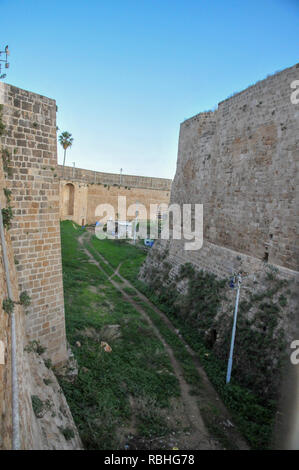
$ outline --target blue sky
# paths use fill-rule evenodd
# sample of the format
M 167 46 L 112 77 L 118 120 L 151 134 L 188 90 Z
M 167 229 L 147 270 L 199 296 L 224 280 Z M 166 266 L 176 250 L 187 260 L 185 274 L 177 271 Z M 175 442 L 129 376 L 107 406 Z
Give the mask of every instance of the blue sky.
M 219 101 L 274 72 L 298 63 L 299 3 L 294 0 L 223 1 L 217 0 L 144 0 L 76 1 L 0 0 L 1 22 L 0 47 L 8 44 L 11 51 L 9 72 L 5 81 L 14 85 L 56 99 L 58 107 L 57 123 L 61 131 L 67 130 L 73 134 L 74 144 L 67 154 L 67 165 L 75 161 L 76 166 L 100 171 L 117 172 L 123 167 L 123 173 L 173 178 L 175 173 L 180 122 L 199 112 L 215 107 Z M 58 158 L 62 163 L 62 151 L 59 147 Z

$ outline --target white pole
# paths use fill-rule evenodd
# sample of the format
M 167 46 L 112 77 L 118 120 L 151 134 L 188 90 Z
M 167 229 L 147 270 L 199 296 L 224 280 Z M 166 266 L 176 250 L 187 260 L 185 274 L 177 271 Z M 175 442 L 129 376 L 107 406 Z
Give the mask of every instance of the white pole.
M 238 306 L 239 300 L 240 290 L 240 286 L 242 281 L 241 274 L 238 274 L 237 279 L 237 292 L 235 306 L 234 317 L 232 333 L 231 342 L 230 352 L 228 364 L 226 380 L 226 384 L 230 383 L 233 358 L 234 346 L 236 329 L 237 321 Z
M 11 367 L 12 371 L 11 375 L 12 391 L 12 446 L 13 450 L 19 450 L 20 448 L 19 416 L 19 407 L 18 384 L 17 365 L 16 336 L 15 315 L 13 310 L 10 315 L 11 323 Z M 9 271 L 9 266 L 7 254 L 5 237 L 3 223 L 1 204 L 0 205 L 0 232 L 4 267 L 7 285 L 8 296 L 12 301 L 13 297 Z
M 136 242 L 136 233 L 137 229 L 138 217 L 138 201 L 136 201 L 136 205 L 135 218 L 134 233 L 134 237 L 133 239 L 134 241 L 134 245 Z

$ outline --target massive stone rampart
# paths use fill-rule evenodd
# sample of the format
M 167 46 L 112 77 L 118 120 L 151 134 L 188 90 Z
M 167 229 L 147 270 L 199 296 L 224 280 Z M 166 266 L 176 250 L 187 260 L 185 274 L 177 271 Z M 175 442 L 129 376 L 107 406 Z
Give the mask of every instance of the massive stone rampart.
M 229 288 L 228 280 L 232 273 L 242 271 L 243 275 L 234 362 L 234 377 L 262 398 L 277 397 L 280 384 L 281 364 L 291 353 L 290 345 L 299 330 L 298 320 L 299 222 L 298 211 L 299 105 L 291 102 L 292 83 L 299 78 L 299 63 L 272 76 L 221 102 L 216 111 L 201 113 L 181 123 L 176 174 L 172 185 L 170 202 L 174 204 L 203 204 L 203 245 L 200 249 L 186 251 L 184 239 L 156 240 L 140 272 L 140 278 L 146 282 L 153 293 L 165 302 L 165 297 L 176 315 L 184 316 L 186 322 L 191 322 L 199 336 L 225 365 L 228 356 L 236 291 Z M 206 274 L 213 274 L 220 283 L 221 278 L 227 280 L 219 295 L 215 290 L 213 298 L 210 292 L 216 282 L 211 280 L 211 286 L 206 286 L 207 280 Z M 187 263 L 191 263 L 191 267 L 180 268 Z M 200 287 L 194 290 L 196 281 Z M 218 302 L 217 308 L 211 308 Z
M 299 66 L 296 65 L 272 76 L 221 102 L 215 112 L 202 113 L 181 123 L 177 168 L 171 192 L 171 203 L 203 203 L 204 219 L 204 252 L 191 254 L 192 259 L 200 266 L 205 258 L 211 263 L 211 270 L 221 270 L 221 252 L 218 247 L 227 249 L 296 271 L 299 269 L 298 222 L 298 171 L 299 149 L 299 105 L 291 102 L 291 83 L 299 77 Z M 227 252 L 223 249 L 223 260 L 227 261 Z
M 82 445 L 65 398 L 51 369 L 46 367 L 44 359 L 49 359 L 48 349 L 45 350 L 42 356 L 37 354 L 37 343 L 33 342 L 26 332 L 26 320 L 28 323 L 29 308 L 15 303 L 14 307 L 16 338 L 16 355 L 18 386 L 18 399 L 20 445 L 20 449 L 80 449 Z M 2 243 L 0 241 L 0 450 L 8 450 L 12 448 L 12 398 L 11 315 L 4 309 L 3 300 L 8 300 L 8 280 L 5 272 Z M 7 254 L 9 276 L 12 294 L 12 301 L 19 302 L 21 294 L 17 270 L 16 257 L 14 252 L 11 231 L 7 229 L 7 223 L 5 223 L 5 243 L 4 248 Z M 7 168 L 3 171 L 3 161 L 0 157 L 0 198 L 1 208 L 5 210 L 9 207 L 9 193 L 7 192 L 10 181 L 7 177 Z M 75 434 L 72 440 L 66 441 L 60 430 L 67 427 L 71 428 Z M 33 400 L 37 400 L 39 405 L 45 408 L 38 410 L 41 414 L 37 417 L 33 405 Z M 16 199 L 18 193 L 15 188 L 14 195 Z M 46 347 L 44 336 L 40 337 Z M 5 215 L 5 222 L 9 221 Z
M 18 277 L 19 291 L 27 291 L 32 300 L 26 319 L 26 332 L 31 340 L 39 339 L 47 348 L 53 363 L 63 362 L 67 358 L 66 347 L 64 309 L 59 218 L 59 180 L 54 176 L 57 163 L 56 106 L 55 100 L 0 82 L 0 102 L 3 106 L 2 118 L 6 128 L 4 136 L 1 138 L 2 148 L 7 151 L 6 164 L 8 168 L 6 186 L 11 192 L 11 203 L 14 215 L 10 233 Z

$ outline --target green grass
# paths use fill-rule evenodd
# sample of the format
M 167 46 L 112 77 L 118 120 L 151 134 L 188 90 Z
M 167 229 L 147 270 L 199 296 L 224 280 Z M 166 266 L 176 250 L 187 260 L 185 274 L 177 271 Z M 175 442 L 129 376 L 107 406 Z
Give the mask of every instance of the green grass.
M 98 269 L 79 248 L 77 238 L 83 231 L 72 222 L 66 221 L 61 224 L 63 270 L 67 337 L 79 366 L 78 378 L 72 384 L 62 377 L 58 378 L 65 394 L 83 443 L 86 449 L 119 449 L 121 430 L 128 426 L 132 417 L 136 414 L 139 436 L 160 435 L 170 432 L 163 420 L 163 409 L 170 407 L 170 398 L 179 396 L 179 384 L 173 372 L 169 358 L 162 344 L 138 312 L 120 297 L 119 293 L 108 280 L 107 276 Z M 107 334 L 107 325 L 119 325 L 120 336 L 114 337 Z M 145 407 L 150 402 L 152 411 L 148 416 L 140 414 L 139 408 Z M 100 345 L 101 341 L 107 341 L 112 348 L 112 353 L 106 353 Z M 130 404 L 130 397 L 139 404 L 135 411 Z M 76 347 L 77 341 L 82 346 Z
M 122 263 L 119 271 L 122 276 L 126 278 L 141 292 L 145 295 L 163 312 L 168 316 L 174 326 L 179 329 L 184 339 L 197 354 L 209 378 L 225 404 L 231 412 L 235 422 L 253 449 L 264 449 L 268 447 L 272 433 L 275 414 L 275 403 L 271 402 L 264 403 L 249 389 L 239 384 L 237 380 L 233 379 L 230 384 L 226 386 L 226 363 L 216 357 L 213 352 L 206 348 L 202 339 L 192 326 L 182 318 L 172 312 L 171 304 L 165 303 L 142 282 L 137 279 L 138 273 L 146 255 L 139 248 L 123 243 L 119 245 L 113 241 L 107 240 L 105 245 L 99 241 L 94 243 L 94 247 L 115 267 Z M 136 296 L 133 298 L 145 309 L 168 343 L 173 349 L 177 358 L 183 366 L 185 380 L 191 384 L 194 380 L 195 394 L 201 384 L 196 369 L 190 365 L 191 361 L 189 355 L 176 335 L 172 333 L 158 315 Z M 280 298 L 280 302 L 284 303 L 284 299 Z
M 120 274 L 132 282 L 136 283 L 137 276 L 141 265 L 144 261 L 146 254 L 143 249 L 124 242 L 120 242 L 112 240 L 99 240 L 93 237 L 91 244 L 97 250 L 107 259 L 115 269 L 121 262 Z M 200 387 L 200 378 L 191 358 L 185 347 L 176 334 L 171 332 L 159 315 L 144 302 L 140 301 L 140 299 L 137 295 L 133 300 L 137 301 L 148 314 L 155 325 L 156 325 L 166 341 L 172 348 L 176 357 L 182 365 L 185 379 L 189 384 L 193 385 L 193 390 L 196 394 L 196 387 Z M 133 296 L 137 293 L 134 289 L 126 287 L 123 289 L 129 296 Z M 117 280 L 117 275 L 111 279 Z M 90 248 L 90 243 L 88 247 Z
M 139 302 L 139 296 L 136 296 L 136 292 L 135 289 L 128 287 L 124 287 L 123 290 L 125 292 L 135 300 L 137 299 Z
M 61 428 L 59 428 L 62 434 L 65 438 L 66 440 L 70 440 L 75 437 L 75 434 L 73 429 L 67 427 L 65 428 L 59 427 Z
M 226 386 L 226 372 L 227 364 L 217 358 L 205 345 L 195 329 L 181 318 L 173 315 L 165 305 L 161 304 L 158 298 L 148 290 L 146 285 L 137 280 L 138 288 L 161 310 L 168 316 L 174 326 L 179 329 L 184 339 L 197 354 L 209 378 L 225 404 L 231 412 L 235 422 L 250 445 L 254 449 L 264 449 L 268 447 L 272 433 L 275 414 L 275 403 L 269 402 L 266 407 L 258 397 L 247 388 L 240 385 L 233 377 L 230 384 Z
M 235 422 L 250 445 L 252 449 L 266 449 L 271 439 L 273 428 L 275 413 L 275 403 L 268 402 L 267 406 L 249 389 L 241 385 L 233 377 L 230 384 L 226 386 L 226 372 L 227 364 L 217 358 L 204 344 L 202 339 L 194 328 L 181 318 L 171 313 L 169 307 L 160 303 L 159 299 L 153 293 L 149 291 L 146 285 L 139 281 L 134 284 L 162 311 L 168 316 L 174 326 L 179 329 L 184 339 L 197 354 L 210 380 L 226 406 L 230 410 Z
M 90 245 L 98 252 L 102 254 L 115 269 L 121 264 L 119 272 L 124 277 L 130 281 L 135 281 L 140 268 L 146 257 L 147 253 L 142 246 L 138 245 L 135 246 L 124 241 L 110 240 L 108 239 L 100 240 L 93 236 Z
M 194 364 L 191 356 L 187 350 L 185 346 L 176 334 L 170 330 L 163 319 L 151 308 L 143 301 L 140 306 L 145 310 L 168 344 L 172 349 L 176 358 L 180 363 L 181 367 L 182 366 L 184 378 L 188 384 L 192 385 L 192 391 L 194 394 L 198 394 L 198 390 L 201 386 L 201 379 L 197 370 Z

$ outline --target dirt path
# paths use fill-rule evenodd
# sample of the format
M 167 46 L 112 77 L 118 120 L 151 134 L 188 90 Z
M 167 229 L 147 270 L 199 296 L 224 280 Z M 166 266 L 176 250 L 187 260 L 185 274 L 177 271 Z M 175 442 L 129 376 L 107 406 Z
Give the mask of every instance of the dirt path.
M 195 353 L 187 344 L 163 312 L 162 312 L 153 304 L 126 279 L 120 275 L 119 270 L 122 263 L 120 263 L 112 275 L 108 276 L 100 264 L 84 245 L 84 241 L 90 235 L 85 233 L 78 238 L 81 247 L 92 263 L 96 265 L 107 277 L 111 283 L 123 296 L 142 316 L 152 328 L 156 335 L 162 343 L 169 356 L 174 372 L 179 382 L 184 416 L 189 424 L 191 431 L 180 437 L 179 449 L 206 450 L 224 449 L 217 438 L 213 437 L 206 427 L 198 406 L 198 399 L 203 407 L 207 404 L 215 406 L 219 410 L 220 416 L 217 417 L 218 425 L 223 426 L 223 430 L 228 437 L 230 441 L 234 443 L 234 447 L 238 449 L 247 449 L 249 448 L 233 424 L 230 416 L 207 377 L 206 374 L 200 365 Z M 159 315 L 165 322 L 170 330 L 179 336 L 182 342 L 191 356 L 203 382 L 203 390 L 200 396 L 190 395 L 190 386 L 184 378 L 182 367 L 175 357 L 172 349 L 163 338 L 159 331 L 143 308 L 122 289 L 127 287 L 134 290 L 137 296 Z M 114 269 L 106 259 L 99 252 L 98 254 L 103 262 L 111 268 Z M 122 281 L 121 287 L 113 278 L 116 274 Z

